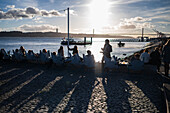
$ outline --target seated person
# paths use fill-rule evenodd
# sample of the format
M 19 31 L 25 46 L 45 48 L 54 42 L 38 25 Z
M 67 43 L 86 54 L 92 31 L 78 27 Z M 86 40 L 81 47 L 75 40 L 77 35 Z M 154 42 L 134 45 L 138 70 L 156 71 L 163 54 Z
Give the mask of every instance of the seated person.
M 24 47 L 22 45 L 19 50 L 20 54 L 24 56 L 26 55 L 26 51 Z
M 140 54 L 136 53 L 134 56 L 133 60 L 131 61 L 129 67 L 128 65 L 128 69 L 132 70 L 133 71 L 140 71 L 144 69 L 143 65 L 144 67 L 144 62 L 140 61 L 139 56 L 140 58 Z
M 143 50 L 145 51 L 140 55 L 140 60 L 144 62 L 144 64 L 148 64 L 150 59 L 150 55 L 148 53 L 148 49 Z
M 13 58 L 18 61 L 22 59 L 20 59 L 20 54 L 18 49 L 14 50 L 16 51 L 13 50 Z
M 58 55 L 64 58 L 64 53 L 63 46 L 60 46 L 59 50 L 58 48 Z
M 4 55 L 1 50 L 2 50 L 1 48 L 0 53 L 0 60 L 2 60 L 4 56 Z
M 85 66 L 90 67 L 94 67 L 95 66 L 95 62 L 94 57 L 95 56 L 91 55 L 91 51 L 89 50 L 88 49 L 86 57 L 83 53 L 83 57 Z
M 8 55 L 4 49 L 1 49 L 1 55 L 2 59 L 10 59 L 10 54 L 9 56 L 10 52 Z
M 73 52 L 72 53 L 74 57 L 74 55 L 78 56 L 78 59 L 79 57 L 81 61 L 84 59 L 80 57 L 78 53 L 78 49 L 76 45 L 75 44 L 74 48 L 69 48 L 68 46 L 68 50 L 72 50 Z
M 113 55 L 113 59 L 109 58 L 105 56 L 104 57 L 105 64 L 104 68 L 110 68 L 108 69 L 118 68 L 118 67 L 117 63 L 116 58 L 115 59 Z
M 27 60 L 32 61 L 36 60 L 36 57 L 33 51 L 34 50 L 29 50 L 27 54 L 26 52 L 26 56 Z
M 46 49 L 43 49 L 42 51 L 42 55 L 43 53 L 46 57 L 50 57 L 49 52 L 48 50 L 48 53 Z
M 69 60 L 70 64 L 75 65 L 82 65 L 82 61 L 80 56 L 77 54 L 74 55 L 69 58 Z
M 45 63 L 49 62 L 50 61 L 49 56 L 50 58 L 49 50 L 48 53 L 46 49 L 43 49 L 41 53 L 41 49 L 40 52 L 40 62 Z
M 64 63 L 64 60 L 62 56 L 58 55 L 56 55 L 56 52 L 55 52 L 51 53 L 52 58 L 51 56 L 51 58 L 53 62 L 54 63 L 58 65 L 60 65 Z

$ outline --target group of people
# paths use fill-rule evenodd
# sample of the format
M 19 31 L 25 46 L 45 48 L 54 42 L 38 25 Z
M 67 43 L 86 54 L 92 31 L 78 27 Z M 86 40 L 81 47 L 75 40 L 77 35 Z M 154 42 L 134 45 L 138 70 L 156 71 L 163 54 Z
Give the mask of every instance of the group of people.
M 67 48 L 72 51 L 73 51 L 73 54 L 68 58 L 67 59 L 64 55 L 63 45 L 62 47 L 61 45 L 57 52 L 59 53 L 54 52 L 50 53 L 50 51 L 45 50 L 47 49 L 40 50 L 40 53 L 34 53 L 33 50 L 28 50 L 28 53 L 22 45 L 20 48 L 20 49 L 13 50 L 13 52 L 12 57 L 8 51 L 8 53 L 3 49 L 0 50 L 0 60 L 2 59 L 6 59 L 6 60 L 10 59 L 18 61 L 26 61 L 42 63 L 50 63 L 52 62 L 56 64 L 57 65 L 69 64 L 78 65 L 84 65 L 88 67 L 94 67 L 95 63 L 94 56 L 92 55 L 90 50 L 87 50 L 87 55 L 83 55 L 83 58 L 79 56 L 78 51 L 78 50 L 77 46 L 74 46 L 74 48 Z
M 64 55 L 64 53 L 63 46 L 60 46 L 59 50 L 58 48 L 58 53 L 54 52 L 50 54 L 50 51 L 48 51 L 45 49 L 39 51 L 41 52 L 36 54 L 32 51 L 34 50 L 30 50 L 29 49 L 28 54 L 22 45 L 20 48 L 20 49 L 13 50 L 12 60 L 13 59 L 14 59 L 18 61 L 26 60 L 31 61 L 35 61 L 42 62 L 46 63 L 52 61 L 53 63 L 61 65 L 62 64 L 68 62 L 72 64 L 79 65 L 85 64 L 87 67 L 94 67 L 95 62 L 94 57 L 91 53 L 91 51 L 89 50 L 87 51 L 87 55 L 84 55 L 83 53 L 83 57 L 82 59 L 79 55 L 78 48 L 75 44 L 74 48 L 69 48 L 68 46 L 68 50 L 72 51 L 72 56 L 71 54 L 69 58 L 65 58 Z M 165 75 L 168 76 L 170 59 L 170 40 L 168 40 L 165 45 L 161 48 L 156 47 L 153 51 L 149 51 L 146 48 L 141 54 L 139 53 L 135 53 L 133 57 L 131 59 L 129 63 L 129 69 L 137 70 L 141 70 L 146 63 L 146 65 L 149 64 L 156 65 L 159 72 L 160 68 L 161 62 L 162 57 L 163 59 L 165 70 Z M 112 47 L 109 43 L 109 41 L 107 38 L 105 41 L 105 44 L 103 48 L 101 48 L 103 54 L 102 63 L 105 62 L 105 67 L 113 67 L 117 68 L 117 65 L 118 61 L 116 57 L 115 56 L 111 57 Z M 0 52 L 0 59 L 10 59 L 9 53 L 5 53 L 7 52 L 3 49 L 1 49 Z
M 129 69 L 139 71 L 137 70 L 142 70 L 145 64 L 146 65 L 148 64 L 155 65 L 157 68 L 158 73 L 160 70 L 161 62 L 163 58 L 165 72 L 165 76 L 167 76 L 169 75 L 169 71 L 170 55 L 170 40 L 167 40 L 165 44 L 159 47 L 155 47 L 153 51 L 146 49 L 140 54 L 141 53 L 135 53 L 133 57 L 130 60 L 128 67 Z M 109 40 L 107 39 L 106 38 L 104 48 L 100 48 L 102 49 L 103 56 L 102 60 L 102 64 L 105 60 L 105 67 L 112 67 L 117 68 L 117 60 L 113 55 L 113 58 L 112 59 L 110 54 L 112 51 L 112 47 L 109 43 Z M 150 51 L 150 55 L 149 53 Z
M 169 71 L 170 55 L 170 40 L 167 40 L 165 44 L 159 47 L 155 47 L 155 49 L 149 53 L 148 49 L 143 50 L 145 51 L 140 55 L 140 60 L 144 62 L 144 64 L 150 64 L 155 65 L 157 66 L 157 70 L 159 73 L 161 64 L 162 60 L 164 63 L 165 76 L 168 76 L 169 75 Z

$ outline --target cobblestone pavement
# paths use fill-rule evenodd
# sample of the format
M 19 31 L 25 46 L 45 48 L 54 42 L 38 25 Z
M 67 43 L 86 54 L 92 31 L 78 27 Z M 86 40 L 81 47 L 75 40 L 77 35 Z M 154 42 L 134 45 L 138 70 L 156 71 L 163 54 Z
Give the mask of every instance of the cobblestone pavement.
M 98 112 L 106 113 L 104 112 L 117 113 L 130 113 L 143 112 L 158 113 L 156 112 L 164 113 L 165 105 L 163 100 L 162 85 L 162 80 L 160 74 L 149 72 L 143 72 L 139 74 L 135 74 L 116 72 L 103 72 L 99 69 L 94 70 L 86 69 L 63 67 L 50 66 L 48 65 L 16 63 L 12 62 L 1 62 L 0 65 L 0 113 L 11 112 L 74 112 L 72 113 L 81 112 L 93 112 L 100 113 Z

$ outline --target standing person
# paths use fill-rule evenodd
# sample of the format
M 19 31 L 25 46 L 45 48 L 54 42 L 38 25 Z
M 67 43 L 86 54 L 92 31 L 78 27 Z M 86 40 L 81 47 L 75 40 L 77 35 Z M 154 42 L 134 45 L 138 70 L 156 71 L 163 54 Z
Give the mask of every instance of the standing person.
M 102 64 L 104 60 L 104 56 L 108 58 L 111 58 L 110 52 L 112 52 L 112 47 L 109 43 L 109 40 L 107 39 L 106 38 L 104 48 L 101 48 L 103 52 Z
M 164 64 L 165 74 L 165 76 L 168 76 L 169 74 L 169 70 L 170 56 L 170 40 L 168 40 L 164 46 L 162 52 Z
M 156 65 L 157 66 L 157 70 L 159 73 L 161 62 L 161 61 L 159 49 L 157 46 L 153 52 L 151 52 L 150 56 L 150 60 L 151 64 Z
M 140 60 L 144 62 L 144 64 L 148 64 L 149 63 L 150 55 L 148 53 L 148 49 L 143 50 L 145 51 L 140 55 Z
M 58 48 L 58 55 L 64 57 L 64 53 L 63 46 L 60 46 L 59 50 Z

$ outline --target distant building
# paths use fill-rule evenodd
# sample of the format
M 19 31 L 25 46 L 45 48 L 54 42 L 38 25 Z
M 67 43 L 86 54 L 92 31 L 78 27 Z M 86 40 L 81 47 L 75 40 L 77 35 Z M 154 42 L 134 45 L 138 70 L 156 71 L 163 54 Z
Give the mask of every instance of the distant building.
M 58 33 L 58 28 L 56 28 L 56 33 Z

